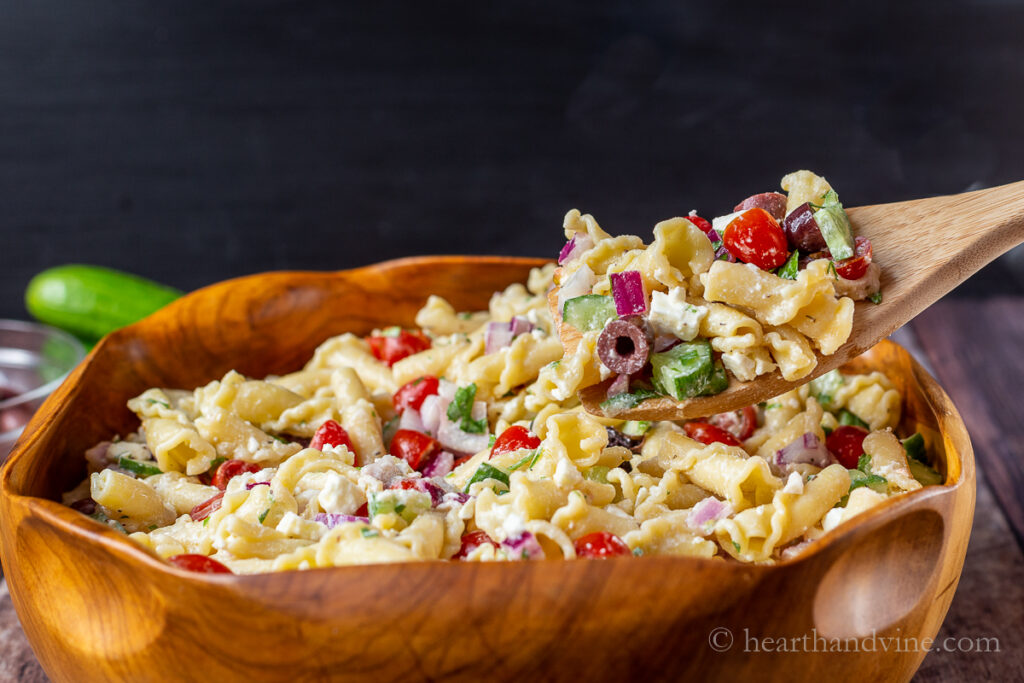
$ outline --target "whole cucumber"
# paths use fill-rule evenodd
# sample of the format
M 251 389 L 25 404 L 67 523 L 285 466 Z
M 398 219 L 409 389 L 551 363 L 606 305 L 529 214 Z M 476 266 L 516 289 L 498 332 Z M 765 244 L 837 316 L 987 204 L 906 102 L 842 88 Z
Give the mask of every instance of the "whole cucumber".
M 26 306 L 31 315 L 42 322 L 65 330 L 87 341 L 95 341 L 112 331 L 140 320 L 181 296 L 183 292 L 137 276 L 104 267 L 85 265 L 65 265 L 48 269 L 38 274 L 30 281 L 25 294 Z

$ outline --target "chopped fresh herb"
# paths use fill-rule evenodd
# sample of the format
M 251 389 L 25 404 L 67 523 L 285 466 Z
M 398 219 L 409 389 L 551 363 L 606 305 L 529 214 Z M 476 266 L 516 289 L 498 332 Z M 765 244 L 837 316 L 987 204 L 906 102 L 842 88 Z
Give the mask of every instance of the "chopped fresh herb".
M 394 506 L 394 511 L 396 514 L 400 514 L 406 509 L 406 505 L 402 503 L 399 503 Z
M 738 542 L 733 541 L 732 544 L 737 554 L 741 554 L 741 547 Z
M 137 461 L 123 455 L 119 455 L 117 463 L 118 466 L 138 476 L 145 477 L 162 474 L 162 470 L 154 465 Z
M 632 553 L 635 557 L 639 557 L 643 555 L 644 553 L 643 549 L 639 547 L 632 549 Z
M 227 458 L 221 456 L 217 456 L 211 461 L 209 466 L 208 471 L 214 471 L 218 468 L 220 464 L 227 461 Z
M 368 538 L 377 537 L 380 535 L 378 530 L 366 527 L 360 528 L 360 532 L 363 538 Z
M 447 418 L 458 424 L 463 432 L 476 434 L 485 432 L 487 428 L 486 417 L 475 421 L 471 415 L 477 388 L 475 382 L 468 385 L 457 388 L 454 397 L 447 410 Z
M 276 441 L 282 443 L 286 444 L 290 443 L 288 440 L 278 435 L 276 435 L 270 434 L 269 436 Z
M 202 526 L 204 527 L 208 527 L 209 517 L 207 517 L 203 519 Z
M 831 410 L 833 407 L 834 397 L 839 388 L 846 382 L 837 368 L 811 381 L 808 385 L 810 392 L 825 410 Z
M 881 291 L 877 291 L 868 297 L 868 301 L 869 301 L 876 305 L 882 303 L 883 298 Z
M 468 493 L 472 484 L 489 479 L 497 480 L 503 483 L 506 487 L 509 486 L 509 477 L 507 473 L 483 461 L 474 473 L 464 488 L 464 492 Z
M 489 437 L 488 444 L 488 448 L 493 448 L 497 438 L 496 434 L 491 434 Z
M 397 326 L 391 326 L 381 330 L 381 336 L 388 337 L 398 337 L 401 333 L 401 327 Z
M 148 528 L 149 531 L 152 531 L 158 528 L 158 525 L 154 524 L 150 524 Z
M 458 317 L 463 320 L 468 320 L 472 319 L 472 314 L 469 312 L 460 312 L 459 314 L 458 312 Z
M 869 425 L 855 414 L 846 409 L 842 409 L 839 414 L 838 421 L 840 425 L 862 427 L 860 428 L 869 429 Z
M 270 511 L 269 507 L 268 509 L 264 510 L 258 517 L 258 521 L 262 524 L 264 522 L 268 515 Z
M 167 402 L 158 400 L 157 399 L 147 398 L 146 402 L 151 405 L 155 405 L 154 404 L 163 406 L 165 408 L 170 409 L 171 407 Z
M 827 437 L 833 432 L 832 428 L 828 426 L 823 424 L 824 425 L 821 425 L 823 431 L 826 437 Z
M 660 397 L 662 394 L 657 392 L 645 389 L 639 389 L 631 393 L 624 393 L 608 398 L 599 405 L 603 410 L 609 413 L 614 413 L 630 409 L 634 407 L 647 399 Z
M 785 263 L 785 264 L 777 269 L 776 274 L 781 278 L 793 280 L 796 280 L 798 271 L 800 251 L 795 248 L 791 255 Z
M 858 460 L 857 470 L 849 470 L 851 482 L 849 491 L 852 491 L 863 486 L 866 486 L 880 493 L 887 493 L 888 485 L 888 481 L 883 477 L 871 473 L 871 456 L 863 453 Z
M 827 269 L 827 274 L 831 275 L 833 279 L 838 280 L 839 277 L 836 269 L 834 261 L 830 260 Z
M 782 407 L 780 403 L 774 402 L 769 403 L 763 403 L 762 406 L 764 410 L 772 410 L 777 409 Z
M 919 431 L 902 441 L 902 443 L 908 458 L 916 460 L 924 464 L 928 465 L 927 457 L 923 435 Z
M 538 457 L 539 457 L 540 449 L 534 449 L 509 468 L 509 471 L 512 472 L 517 470 L 524 466 L 528 469 L 532 467 Z

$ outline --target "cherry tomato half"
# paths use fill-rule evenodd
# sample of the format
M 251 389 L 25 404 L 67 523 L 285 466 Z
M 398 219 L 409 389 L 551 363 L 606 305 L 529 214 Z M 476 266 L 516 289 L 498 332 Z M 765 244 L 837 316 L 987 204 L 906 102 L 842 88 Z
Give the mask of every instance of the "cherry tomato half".
M 607 531 L 598 531 L 583 536 L 575 541 L 574 546 L 578 558 L 596 558 L 601 559 L 610 557 L 631 555 L 631 551 L 627 544 L 617 536 Z
M 430 348 L 431 344 L 429 339 L 420 332 L 412 332 L 404 330 L 400 330 L 393 334 L 367 336 L 366 340 L 370 346 L 371 351 L 376 358 L 384 362 L 389 366 L 406 357 Z
M 182 569 L 200 573 L 225 573 L 232 574 L 233 572 L 223 564 L 207 556 L 196 554 L 179 554 L 167 558 L 168 562 Z
M 740 410 L 717 414 L 708 418 L 708 422 L 728 432 L 741 441 L 748 439 L 754 432 L 757 426 L 757 410 L 750 405 Z
M 685 217 L 703 232 L 706 234 L 710 232 L 713 228 L 711 222 L 695 214 L 692 214 Z
M 465 558 L 474 550 L 478 547 L 487 544 L 497 547 L 497 544 L 482 530 L 475 530 L 465 533 L 461 538 L 461 546 L 458 552 L 452 558 L 453 560 Z
M 439 379 L 432 376 L 424 376 L 406 383 L 393 395 L 393 406 L 400 414 L 408 407 L 418 411 L 426 397 L 437 394 L 439 389 Z
M 754 208 L 743 212 L 729 223 L 722 236 L 724 245 L 729 252 L 742 261 L 753 264 L 765 270 L 773 270 L 783 265 L 789 256 L 787 239 L 784 232 L 775 219 L 764 209 Z
M 343 445 L 350 451 L 354 453 L 355 449 L 346 430 L 342 426 L 332 419 L 327 419 L 315 432 L 309 447 L 320 450 L 328 446 L 336 446 Z
M 843 260 L 835 261 L 835 267 L 837 274 L 848 280 L 857 280 L 864 276 L 868 268 L 872 261 L 872 246 L 869 239 L 858 235 L 855 239 L 855 252 L 854 256 Z
M 259 465 L 236 459 L 231 459 L 220 464 L 213 475 L 211 481 L 212 485 L 223 491 L 231 479 L 245 472 L 249 472 L 253 473 L 258 472 L 262 469 Z
M 842 465 L 848 469 L 853 469 L 857 467 L 859 458 L 863 453 L 863 442 L 869 431 L 859 426 L 847 425 L 842 425 L 833 430 L 826 440 L 826 445 L 829 451 L 833 453 Z
M 734 435 L 726 430 L 707 422 L 690 422 L 683 425 L 684 430 L 689 437 L 704 444 L 709 444 L 717 442 L 732 446 L 738 446 L 741 444 Z
M 497 438 L 491 451 L 490 457 L 503 453 L 511 452 L 522 449 L 534 449 L 540 446 L 541 441 L 537 436 L 530 433 L 528 429 L 520 425 L 513 425 L 502 432 L 500 436 Z
M 413 469 L 417 470 L 429 461 L 429 457 L 438 447 L 438 443 L 432 438 L 418 431 L 405 429 L 399 429 L 394 435 L 390 448 L 390 454 L 407 462 Z
M 190 516 L 193 521 L 201 521 L 205 519 L 211 514 L 221 507 L 224 492 L 220 491 L 209 499 L 195 506 L 190 512 Z

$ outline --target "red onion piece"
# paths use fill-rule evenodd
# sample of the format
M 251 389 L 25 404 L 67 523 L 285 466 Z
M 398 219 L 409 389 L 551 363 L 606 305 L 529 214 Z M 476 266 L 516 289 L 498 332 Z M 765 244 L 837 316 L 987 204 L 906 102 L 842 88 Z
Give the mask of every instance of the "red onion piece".
M 442 502 L 454 501 L 461 505 L 469 501 L 470 497 L 469 495 L 459 491 L 451 492 L 445 494 Z
M 773 464 L 780 469 L 787 470 L 790 465 L 804 463 L 823 468 L 833 462 L 833 458 L 826 447 L 813 432 L 808 432 L 776 452 L 773 458 Z
M 628 393 L 630 386 L 630 380 L 631 378 L 629 374 L 619 374 L 608 388 L 607 395 L 610 398 L 624 393 Z
M 463 431 L 460 426 L 447 417 L 447 403 L 445 403 L 437 431 L 436 437 L 441 446 L 459 455 L 473 455 L 487 448 L 490 436 L 486 430 L 480 433 L 471 433 Z M 482 401 L 475 401 L 471 413 L 471 419 L 476 420 L 486 419 L 487 415 L 486 403 Z
M 613 298 L 616 306 L 617 313 L 621 316 L 643 313 L 647 310 L 646 296 L 640 271 L 631 270 L 618 273 L 613 273 L 609 276 Z
M 440 477 L 445 475 L 452 471 L 454 464 L 455 456 L 450 452 L 446 451 L 442 451 L 426 465 L 422 471 L 424 477 Z
M 521 334 L 529 333 L 534 329 L 534 325 L 524 316 L 514 316 L 509 323 L 510 328 L 513 334 L 513 338 L 517 337 Z
M 652 346 L 652 352 L 659 353 L 667 350 L 681 343 L 681 341 L 678 337 L 668 334 L 663 335 L 658 335 L 654 338 Z
M 421 416 L 420 411 L 412 408 L 406 408 L 402 413 L 399 422 L 398 429 L 412 430 L 425 433 L 426 429 Z
M 560 287 L 558 297 L 558 314 L 560 315 L 564 308 L 564 305 L 567 300 L 588 294 L 592 292 L 593 287 L 596 282 L 596 277 L 592 270 L 586 265 L 581 265 Z
M 265 485 L 270 487 L 270 482 L 251 482 L 246 485 L 246 490 L 251 490 L 256 487 Z
M 344 523 L 348 523 L 353 522 L 369 524 L 370 521 L 368 517 L 357 516 L 335 513 L 317 513 L 314 517 L 314 521 L 321 523 L 332 529 Z
M 785 217 L 786 205 L 787 207 L 787 196 L 777 192 L 768 192 L 754 195 L 749 197 L 739 204 L 734 207 L 734 212 L 738 212 L 756 208 L 761 208 L 780 221 Z
M 567 262 L 580 255 L 593 246 L 593 242 L 589 235 L 579 233 L 575 233 L 566 245 L 561 249 L 558 259 L 558 264 L 563 265 Z
M 716 260 L 724 260 L 734 263 L 738 260 L 736 258 L 724 245 L 724 243 L 721 237 L 717 231 L 713 229 L 708 234 L 709 239 L 711 240 L 712 244 L 718 243 L 715 253 Z
M 510 559 L 515 560 L 521 560 L 544 559 L 545 555 L 543 550 L 535 536 L 530 531 L 525 531 L 510 537 L 501 543 L 501 548 L 506 551 Z
M 527 333 L 533 330 L 534 326 L 528 319 L 522 316 L 514 316 L 512 320 L 506 323 L 498 322 L 492 322 L 488 323 L 485 334 L 485 354 L 490 354 L 510 345 L 515 338 L 521 334 Z
M 729 516 L 734 512 L 733 506 L 710 495 L 696 504 L 690 511 L 687 517 L 687 525 L 697 533 L 703 535 L 709 532 L 709 524 Z

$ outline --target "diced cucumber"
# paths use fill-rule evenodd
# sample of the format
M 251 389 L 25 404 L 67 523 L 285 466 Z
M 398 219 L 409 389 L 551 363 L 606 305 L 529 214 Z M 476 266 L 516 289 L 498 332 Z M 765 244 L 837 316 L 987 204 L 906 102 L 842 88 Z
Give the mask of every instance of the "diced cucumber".
M 926 464 L 914 458 L 908 458 L 908 464 L 910 472 L 915 479 L 923 485 L 937 485 L 943 483 L 943 477 L 937 470 Z
M 642 437 L 646 432 L 650 430 L 652 423 L 648 421 L 625 421 L 618 430 L 628 436 L 636 438 Z
M 123 455 L 118 456 L 117 465 L 123 469 L 141 477 L 146 477 L 164 473 L 159 468 L 153 464 L 140 462 Z
M 714 370 L 710 343 L 703 341 L 680 344 L 664 352 L 651 354 L 650 359 L 652 367 L 652 381 L 658 390 L 673 397 L 677 400 L 681 400 L 702 394 L 711 384 Z
M 811 381 L 808 385 L 811 393 L 825 410 L 831 410 L 833 406 L 834 397 L 837 390 L 844 384 L 844 379 L 837 368 Z
M 605 466 L 595 465 L 587 470 L 585 473 L 585 478 L 599 483 L 606 484 L 608 483 L 607 478 L 610 468 Z
M 839 412 L 838 421 L 840 425 L 861 427 L 865 429 L 869 429 L 869 425 L 856 415 L 848 410 L 844 409 Z
M 713 370 L 705 388 L 699 395 L 704 396 L 712 395 L 723 392 L 729 385 L 729 379 L 726 371 L 720 362 L 715 362 Z
M 639 389 L 631 393 L 623 393 L 608 398 L 600 404 L 601 409 L 606 413 L 610 415 L 633 408 L 647 399 L 660 397 L 662 394 L 657 392 L 645 389 Z
M 888 482 L 885 478 L 878 475 L 866 473 L 858 469 L 856 470 L 848 470 L 851 482 L 850 487 L 851 492 L 859 487 L 866 486 L 879 493 L 886 493 L 888 489 Z
M 824 197 L 822 207 L 814 212 L 814 218 L 828 247 L 833 259 L 838 260 L 854 257 L 854 240 L 849 219 L 834 190 L 829 190 Z
M 909 459 L 916 460 L 927 465 L 927 457 L 923 435 L 917 432 L 901 442 Z
M 564 322 L 573 326 L 582 332 L 603 329 L 608 321 L 617 317 L 617 312 L 612 296 L 589 294 L 566 300 L 563 309 L 563 318 Z

